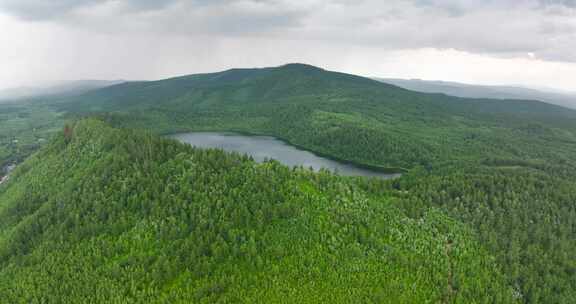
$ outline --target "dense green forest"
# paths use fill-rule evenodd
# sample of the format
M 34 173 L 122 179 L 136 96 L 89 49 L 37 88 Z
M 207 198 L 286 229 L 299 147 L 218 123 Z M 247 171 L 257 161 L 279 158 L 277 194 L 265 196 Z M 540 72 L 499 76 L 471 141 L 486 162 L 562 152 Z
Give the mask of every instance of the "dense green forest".
M 201 150 L 142 132 L 113 129 L 100 121 L 86 120 L 69 127 L 46 147 L 18 167 L 12 178 L 0 191 L 0 294 L 7 303 L 149 302 L 182 303 L 240 302 L 253 303 L 296 302 L 303 303 L 336 302 L 398 303 L 451 302 L 461 303 L 514 302 L 514 291 L 507 283 L 495 261 L 475 239 L 468 228 L 434 208 L 427 208 L 419 218 L 411 218 L 400 208 L 390 184 L 379 184 L 390 189 L 384 194 L 368 193 L 352 178 L 339 177 L 327 172 L 314 173 L 305 169 L 285 167 L 274 161 L 257 164 L 245 156 L 214 150 Z
M 2 281 L 17 279 L 0 292 L 25 302 L 36 296 L 54 296 L 53 300 L 92 293 L 82 288 L 105 289 L 100 300 L 151 297 L 159 302 L 194 298 L 197 302 L 288 300 L 295 302 L 458 302 L 499 303 L 516 300 L 523 303 L 572 303 L 576 293 L 576 111 L 535 101 L 471 99 L 413 92 L 353 75 L 331 72 L 307 65 L 292 64 L 276 68 L 236 69 L 218 73 L 193 75 L 152 82 L 130 82 L 94 91 L 81 96 L 41 104 L 57 117 L 49 120 L 60 127 L 64 118 L 93 116 L 116 128 L 143 129 L 148 131 L 115 130 L 94 119 L 77 124 L 72 135 L 59 135 L 50 145 L 21 165 L 0 192 Z M 390 181 L 338 177 L 325 172 L 317 174 L 301 169 L 290 169 L 273 162 L 256 165 L 243 156 L 193 149 L 145 133 L 165 134 L 198 130 L 222 130 L 271 135 L 316 153 L 388 171 L 404 171 L 403 177 Z M 255 246 L 250 255 L 244 252 L 231 229 Z M 62 277 L 76 293 L 66 295 L 53 281 Z M 31 277 L 41 277 L 43 283 L 33 284 Z M 40 263 L 55 265 L 47 271 Z M 265 288 L 253 288 L 266 282 Z M 225 247 L 222 252 L 211 247 Z

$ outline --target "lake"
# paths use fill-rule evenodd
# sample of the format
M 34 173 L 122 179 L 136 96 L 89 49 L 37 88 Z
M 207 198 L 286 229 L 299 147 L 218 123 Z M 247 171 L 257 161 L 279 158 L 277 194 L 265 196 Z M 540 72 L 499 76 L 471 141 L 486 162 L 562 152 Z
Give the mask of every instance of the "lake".
M 401 174 L 394 174 L 384 173 L 359 167 L 349 164 L 340 162 L 316 155 L 308 151 L 299 149 L 273 137 L 267 136 L 253 136 L 224 132 L 193 132 L 171 135 L 170 137 L 200 148 L 215 148 L 250 155 L 256 162 L 261 162 L 267 159 L 275 159 L 283 164 L 291 167 L 296 166 L 310 167 L 316 171 L 324 168 L 342 175 L 351 176 L 362 176 L 383 178 L 386 179 L 399 177 Z

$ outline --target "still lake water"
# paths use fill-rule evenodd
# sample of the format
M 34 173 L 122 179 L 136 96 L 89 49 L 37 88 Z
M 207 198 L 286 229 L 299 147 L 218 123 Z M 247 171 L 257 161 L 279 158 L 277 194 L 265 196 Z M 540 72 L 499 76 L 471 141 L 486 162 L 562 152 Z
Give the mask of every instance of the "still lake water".
M 252 156 L 255 161 L 261 162 L 267 159 L 274 159 L 285 165 L 292 167 L 297 166 L 310 167 L 317 171 L 322 167 L 342 175 L 351 176 L 358 176 L 377 177 L 385 179 L 399 177 L 401 174 L 389 174 L 367 169 L 321 157 L 307 151 L 299 149 L 273 137 L 265 136 L 253 136 L 224 132 L 193 132 L 172 135 L 170 137 L 200 148 L 215 148 L 227 151 L 232 151 Z

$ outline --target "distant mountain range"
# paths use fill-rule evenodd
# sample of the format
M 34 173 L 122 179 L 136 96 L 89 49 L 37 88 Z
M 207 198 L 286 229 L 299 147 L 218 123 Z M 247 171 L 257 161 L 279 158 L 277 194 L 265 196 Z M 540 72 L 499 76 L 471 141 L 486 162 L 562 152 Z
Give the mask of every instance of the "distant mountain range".
M 0 90 L 0 101 L 13 100 L 18 100 L 32 98 L 51 96 L 73 96 L 82 94 L 92 90 L 98 89 L 117 84 L 123 83 L 123 80 L 77 80 L 71 81 L 62 82 L 58 84 L 50 86 L 26 87 L 20 87 Z
M 553 104 L 576 109 L 576 93 L 567 93 L 513 86 L 499 86 L 475 85 L 453 82 L 433 81 L 414 79 L 373 78 L 376 80 L 386 83 L 395 85 L 410 90 L 429 93 L 441 93 L 457 97 L 472 98 L 514 99 L 529 100 L 538 100 Z

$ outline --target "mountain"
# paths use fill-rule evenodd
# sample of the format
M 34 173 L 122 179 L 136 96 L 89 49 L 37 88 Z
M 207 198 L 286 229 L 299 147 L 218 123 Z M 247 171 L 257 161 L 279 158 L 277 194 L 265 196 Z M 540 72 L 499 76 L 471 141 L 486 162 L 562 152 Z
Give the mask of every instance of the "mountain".
M 221 72 L 204 74 L 196 74 L 155 81 L 129 82 L 94 91 L 74 99 L 73 107 L 82 111 L 125 109 L 131 107 L 156 106 L 160 105 L 165 106 L 188 106 L 199 103 L 198 107 L 209 106 L 213 103 L 227 103 L 240 102 L 249 104 L 297 96 L 328 94 L 336 90 L 361 90 L 382 87 L 379 83 L 369 79 L 347 74 L 331 72 L 312 66 L 303 64 L 290 64 L 275 68 L 247 69 L 233 69 Z M 214 100 L 206 101 L 205 95 L 219 95 L 209 97 Z
M 78 80 L 76 81 L 69 81 L 50 86 L 38 87 L 23 87 L 0 90 L 0 101 L 5 101 L 26 99 L 42 97 L 67 96 L 79 95 L 87 92 L 91 90 L 99 89 L 105 87 L 125 82 L 120 80 L 111 81 L 107 80 Z
M 133 300 L 150 294 L 158 302 L 175 302 L 192 293 L 199 297 L 187 302 L 237 302 L 243 299 L 272 302 L 281 297 L 299 302 L 444 302 L 507 302 L 507 290 L 512 289 L 513 300 L 522 303 L 572 303 L 575 295 L 576 229 L 576 111 L 534 100 L 467 98 L 413 91 L 373 80 L 302 64 L 291 64 L 278 67 L 255 69 L 234 69 L 216 73 L 189 75 L 157 81 L 125 83 L 22 108 L 9 108 L 0 121 L 0 157 L 23 154 L 21 147 L 13 142 L 15 134 L 4 130 L 18 129 L 18 139 L 36 137 L 38 130 L 61 130 L 66 123 L 69 127 L 27 161 L 17 167 L 0 191 L 0 241 L 6 242 L 0 276 L 0 295 L 30 303 L 35 294 L 53 295 L 49 302 L 64 302 L 74 294 L 87 295 L 86 286 L 103 291 L 100 302 L 120 301 L 120 294 Z M 296 146 L 333 159 L 403 174 L 400 178 L 385 182 L 307 173 L 273 164 L 257 165 L 247 159 L 211 151 L 192 150 L 151 135 L 210 130 L 274 136 Z M 271 258 L 272 243 L 298 251 L 290 251 L 293 263 Z M 465 257 L 473 269 L 463 273 L 438 255 Z M 289 213 L 289 222 L 275 222 L 285 211 L 261 207 L 291 200 Z M 235 232 L 253 244 L 234 251 Z M 263 253 L 260 260 L 253 255 L 238 255 L 249 247 Z M 74 291 L 68 298 L 58 286 L 67 286 Z M 343 281 L 342 294 L 325 286 L 337 286 Z M 274 285 L 269 288 L 252 288 L 263 282 Z M 350 232 L 362 240 L 358 248 Z M 199 202 L 198 208 L 186 207 L 189 202 Z M 375 247 L 361 247 L 366 239 Z M 397 214 L 390 217 L 379 207 Z M 242 274 L 229 269 L 238 265 Z M 316 266 L 311 260 L 331 267 Z M 207 235 L 200 242 L 196 235 Z
M 430 81 L 415 79 L 400 79 L 378 78 L 373 79 L 386 83 L 395 85 L 403 88 L 420 92 L 433 93 L 443 93 L 448 95 L 469 98 L 484 98 L 507 99 L 537 100 L 574 109 L 576 109 L 576 93 L 561 92 L 543 89 L 534 89 L 521 87 L 507 86 L 497 86 L 475 85 L 466 84 L 454 82 L 436 81 Z
M 95 303 L 192 303 L 266 303 L 373 302 L 384 303 L 440 301 L 513 303 L 512 292 L 494 261 L 476 241 L 468 229 L 431 207 L 421 219 L 411 219 L 395 205 L 392 190 L 383 195 L 369 194 L 351 179 L 300 169 L 291 169 L 274 162 L 257 164 L 247 157 L 215 150 L 201 150 L 144 132 L 114 129 L 97 120 L 82 120 L 69 127 L 38 153 L 19 166 L 5 186 L 0 186 L 0 294 L 5 302 Z
M 443 94 L 428 94 L 411 91 L 358 76 L 329 71 L 303 64 L 289 64 L 280 67 L 257 69 L 234 69 L 217 73 L 190 75 L 157 81 L 125 83 L 89 92 L 60 105 L 59 110 L 81 115 L 97 112 L 107 112 L 126 116 L 118 120 L 125 126 L 151 129 L 161 133 L 168 133 L 180 130 L 235 130 L 273 135 L 316 152 L 362 164 L 395 168 L 409 168 L 415 165 L 432 166 L 445 156 L 450 156 L 447 160 L 484 158 L 529 159 L 536 162 L 547 152 L 545 143 L 541 146 L 534 145 L 535 141 L 547 141 L 547 137 L 555 137 L 564 142 L 576 141 L 576 111 L 536 101 L 482 99 L 469 99 L 447 96 Z M 530 147 L 521 153 L 532 154 L 519 157 L 516 150 L 522 146 Z M 362 145 L 352 144 L 362 138 Z M 488 142 L 502 142 L 500 146 Z

